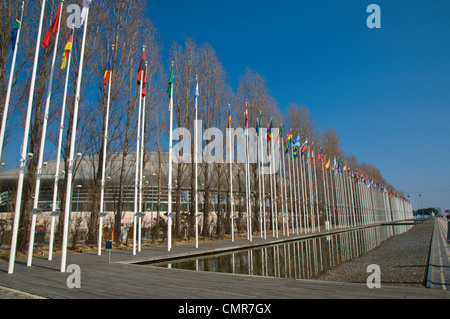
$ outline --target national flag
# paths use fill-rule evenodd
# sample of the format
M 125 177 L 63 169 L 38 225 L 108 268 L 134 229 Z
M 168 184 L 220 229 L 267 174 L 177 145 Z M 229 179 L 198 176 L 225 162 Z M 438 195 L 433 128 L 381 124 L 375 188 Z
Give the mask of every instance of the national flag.
M 231 126 L 231 105 L 229 105 L 228 120 L 228 128 L 232 127 Z
M 199 92 L 198 79 L 198 78 L 196 80 L 196 86 L 194 99 L 195 107 L 196 109 L 198 105 Z
M 13 29 L 11 35 L 11 41 L 12 51 L 16 50 L 15 49 L 16 41 L 19 28 L 20 30 L 21 24 L 21 20 L 20 22 L 17 18 L 13 26 Z
M 52 34 L 58 32 L 59 28 L 60 17 L 61 11 L 61 7 L 63 6 L 59 6 L 58 12 L 57 12 L 49 29 L 42 43 L 43 48 L 47 48 L 50 42 Z
M 312 148 L 311 159 L 314 160 L 314 144 L 312 144 Z
M 13 28 L 11 35 L 11 42 L 12 52 L 14 52 L 16 43 L 17 37 L 18 32 L 21 26 L 21 21 L 18 19 L 16 19 L 14 23 Z M 23 12 L 24 2 L 23 0 L 21 7 L 22 15 L 23 17 Z
M 63 53 L 61 69 L 65 69 L 66 68 L 67 60 L 72 49 L 73 37 L 73 33 L 69 38 L 64 49 L 64 53 Z
M 322 150 L 320 150 L 319 155 L 318 153 L 317 160 L 316 159 L 317 163 L 323 156 L 322 154 Z
M 331 165 L 330 159 L 329 159 L 325 167 L 327 168 L 325 169 L 329 169 L 330 167 L 330 163 Z
M 246 103 L 245 119 L 244 120 L 244 135 L 247 134 L 248 128 L 248 107 Z
M 309 149 L 308 144 L 308 143 L 309 142 L 305 141 L 301 148 L 302 153 L 303 152 Z
M 280 127 L 279 130 L 279 134 L 277 138 L 276 144 L 277 144 L 281 141 L 280 140 L 282 141 L 283 139 L 282 127 Z
M 172 94 L 174 81 L 174 66 L 172 63 L 171 71 L 168 83 L 168 88 L 167 92 L 169 97 L 170 98 Z
M 294 146 L 300 147 L 301 146 L 299 140 L 299 136 L 298 136 L 294 139 L 293 143 L 293 147 Z
M 106 88 L 110 80 L 110 76 L 112 71 L 113 65 L 113 53 L 114 51 L 111 52 L 111 53 L 105 69 L 104 77 L 103 88 Z
M 267 130 L 267 142 L 271 142 L 270 141 L 272 137 L 272 125 L 273 127 L 272 119 L 270 123 L 270 124 Z
M 325 157 L 323 157 L 321 166 L 321 170 L 323 170 L 324 166 L 326 165 L 326 161 Z
M 137 81 L 137 85 L 141 85 L 141 78 L 142 80 L 145 74 L 144 73 L 146 69 L 145 64 L 145 51 L 143 51 L 143 52 L 139 66 L 138 73 Z M 143 85 L 145 84 L 144 82 Z
M 259 118 L 257 118 L 256 124 L 256 128 L 255 126 L 257 136 L 259 136 L 260 131 L 259 126 Z
M 144 80 L 142 90 L 142 98 L 144 98 L 146 94 L 146 90 L 147 78 L 147 66 L 145 66 L 144 76 Z
M 297 146 L 293 146 L 293 158 L 297 158 L 298 156 L 298 147 Z
M 285 141 L 284 140 L 284 144 L 286 145 L 287 148 L 287 144 L 292 143 L 292 132 L 291 130 L 287 137 Z

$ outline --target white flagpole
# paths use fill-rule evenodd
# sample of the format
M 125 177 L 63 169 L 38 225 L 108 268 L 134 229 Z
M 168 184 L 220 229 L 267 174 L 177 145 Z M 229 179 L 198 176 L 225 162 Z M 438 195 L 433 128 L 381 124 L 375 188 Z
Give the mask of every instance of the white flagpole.
M 197 126 L 198 116 L 198 98 L 197 94 L 198 90 L 198 75 L 196 75 L 196 89 L 194 101 L 195 103 L 195 109 L 194 132 L 194 150 L 195 184 L 194 200 L 195 204 L 195 247 L 198 248 L 198 234 L 199 236 L 198 229 L 198 173 L 198 164 L 197 166 L 198 158 L 198 144 L 197 146 L 198 138 L 198 130 Z M 231 177 L 231 161 L 230 163 L 230 179 Z
M 312 154 L 312 159 L 311 159 L 313 163 L 314 178 L 315 190 L 316 206 L 318 230 L 320 233 L 320 214 L 318 204 L 318 195 L 317 182 L 317 178 L 315 161 L 314 148 Z
M 306 196 L 307 196 L 306 184 L 306 180 L 303 179 L 306 177 L 305 168 L 305 166 L 303 162 L 303 157 L 301 154 L 301 148 L 300 150 L 299 168 L 300 174 L 300 182 L 302 190 L 302 204 L 304 215 L 304 224 L 305 232 L 306 234 L 309 230 L 309 218 L 307 208 Z
M 342 200 L 340 183 L 339 178 L 339 173 L 337 170 L 337 166 L 335 166 L 334 169 L 335 191 L 336 189 L 336 199 L 337 217 L 339 225 L 339 228 L 343 229 L 344 225 L 343 220 L 343 215 Z
M 67 247 L 69 227 L 69 217 L 71 204 L 72 192 L 72 182 L 73 176 L 75 148 L 75 144 L 77 129 L 79 106 L 81 98 L 80 96 L 81 86 L 83 67 L 85 47 L 87 29 L 89 12 L 89 6 L 86 7 L 86 15 L 84 23 L 84 28 L 82 44 L 80 56 L 79 73 L 78 72 L 77 86 L 75 98 L 74 114 L 73 121 L 73 127 L 72 131 L 69 158 L 69 169 L 68 169 L 65 206 L 64 226 L 63 233 L 63 241 L 62 250 L 61 267 L 60 272 L 66 272 L 66 267 Z M 86 1 L 88 5 L 90 4 L 90 1 Z
M 297 236 L 299 234 L 298 227 L 298 209 L 299 207 L 297 199 L 297 193 L 296 189 L 299 187 L 298 182 L 298 180 L 296 183 L 295 170 L 295 163 L 293 155 L 293 148 L 294 146 L 292 144 L 291 150 L 291 154 L 290 154 L 292 166 L 293 189 L 294 197 L 294 205 L 295 219 L 293 214 L 292 219 L 293 226 L 295 221 L 295 230 Z
M 297 171 L 297 185 L 298 205 L 298 225 L 300 228 L 300 233 L 304 232 L 303 231 L 302 224 L 302 206 L 300 192 L 301 194 L 301 188 L 302 182 L 300 178 L 300 169 L 299 164 L 301 160 L 301 148 L 299 148 L 298 151 L 297 159 L 297 163 L 296 164 L 294 160 L 295 171 Z
M 139 212 L 141 213 L 139 217 L 138 230 L 138 252 L 141 252 L 142 234 L 142 219 L 145 214 L 142 209 L 143 207 L 142 203 L 143 199 L 143 185 L 144 173 L 143 169 L 144 157 L 145 133 L 145 124 L 146 102 L 146 94 L 142 100 L 142 110 L 141 133 L 140 157 L 140 166 L 139 171 L 140 169 L 139 188 Z M 145 78 L 147 71 L 147 60 L 145 63 L 145 72 L 143 76 Z M 142 99 L 142 94 L 141 97 Z
M 249 139 L 249 131 L 247 126 L 246 134 L 247 134 L 246 138 L 247 148 L 247 186 L 248 192 L 247 201 L 248 213 L 247 218 L 248 222 L 247 226 L 248 230 L 248 236 L 250 241 L 252 241 L 252 222 L 251 201 L 251 184 L 250 175 L 249 154 L 250 150 Z M 248 120 L 247 123 L 248 125 Z
M 110 101 L 111 91 L 113 70 L 110 70 L 108 90 L 107 101 L 106 116 L 105 123 L 106 121 L 105 128 L 104 143 L 102 167 L 101 193 L 100 200 L 99 225 L 98 246 L 98 255 L 101 256 L 102 240 L 103 216 L 105 215 L 104 210 L 104 195 L 105 181 L 106 159 L 107 154 L 108 134 L 109 117 Z M 114 43 L 112 46 L 112 52 L 114 52 Z
M 60 124 L 58 145 L 57 150 L 54 187 L 53 193 L 52 210 L 51 227 L 49 247 L 49 251 L 48 260 L 52 260 L 53 247 L 54 239 L 54 232 L 56 213 L 59 217 L 60 212 L 56 210 L 59 179 L 60 162 L 61 162 L 60 156 L 62 147 L 62 142 L 64 126 L 65 113 L 67 93 L 71 62 L 72 50 L 70 50 L 68 55 L 67 62 L 67 68 L 63 98 L 63 103 L 61 113 L 61 117 Z M 72 37 L 74 33 L 74 27 L 72 27 Z
M 308 168 L 309 189 L 310 193 L 309 194 L 310 201 L 311 221 L 312 232 L 315 232 L 316 227 L 315 226 L 315 221 L 314 216 L 315 218 L 314 211 L 313 192 L 312 182 L 311 165 L 310 164 L 311 160 L 309 159 L 309 150 L 308 148 L 308 152 L 306 160 L 307 160 Z
M 230 210 L 231 224 L 232 242 L 234 242 L 234 213 L 233 206 L 234 202 L 233 189 L 232 166 L 233 159 L 232 154 L 232 149 L 231 128 L 231 122 L 228 128 L 229 132 L 229 144 L 230 164 Z M 229 106 L 229 113 L 231 109 L 230 103 Z M 230 117 L 230 112 L 229 115 Z
M 289 148 L 292 148 L 292 145 L 288 145 L 288 155 L 289 153 L 288 160 L 289 177 L 290 187 L 290 201 L 291 217 L 292 233 L 294 236 L 294 230 L 295 232 L 294 225 L 294 215 L 293 210 L 294 212 L 293 194 L 292 179 L 291 162 L 292 162 L 290 153 L 289 152 Z M 290 134 L 292 131 L 293 130 L 290 130 Z M 290 144 L 292 144 L 291 141 Z
M 329 182 L 330 188 L 331 197 L 330 206 L 330 215 L 332 210 L 333 214 L 331 215 L 333 216 L 334 228 L 335 230 L 337 227 L 337 223 L 336 225 L 337 220 L 336 215 L 336 211 L 335 198 L 333 184 L 333 177 L 331 173 L 332 169 L 331 167 L 329 171 L 330 179 L 330 184 Z M 327 170 L 328 172 L 328 167 Z M 331 162 L 331 159 L 330 160 Z
M 325 169 L 324 165 L 321 165 L 322 174 L 323 184 L 323 191 L 324 189 L 323 197 L 324 201 L 323 199 L 325 210 L 325 219 L 327 223 L 326 222 L 325 228 L 328 232 L 329 230 L 330 223 L 329 218 L 328 209 L 327 202 L 328 204 L 327 197 L 327 187 L 326 182 L 324 169 Z
M 348 169 L 347 174 L 349 178 L 348 182 L 350 189 L 351 202 L 352 206 L 353 218 L 353 222 L 355 228 L 357 225 L 356 215 L 355 208 L 355 204 L 353 192 L 353 183 L 354 183 L 352 174 Z
M 283 168 L 284 188 L 284 195 L 285 211 L 286 225 L 287 237 L 289 237 L 289 220 L 288 209 L 287 190 L 286 170 L 285 154 L 285 151 L 282 146 L 281 148 L 282 158 Z M 284 145 L 284 144 L 285 143 L 281 144 Z
M 338 228 L 337 227 L 336 206 L 336 201 L 335 197 L 336 187 L 333 187 L 333 174 L 331 174 L 332 168 L 330 170 L 330 181 L 331 199 L 331 206 L 333 209 L 333 213 L 334 229 Z M 331 211 L 331 208 L 330 209 Z
M 20 26 L 17 32 L 16 40 L 14 44 L 14 51 L 12 61 L 8 83 L 7 93 L 6 96 L 5 105 L 3 110 L 3 114 L 2 123 L 0 134 L 0 159 L 1 159 L 5 133 L 6 129 L 6 121 L 7 121 L 9 105 L 14 75 L 16 59 L 17 55 L 18 47 L 23 20 L 24 5 L 24 1 L 22 1 L 21 12 L 20 22 Z
M 283 163 L 281 159 L 282 155 L 280 154 L 280 164 L 279 168 L 280 172 L 280 199 L 282 218 L 282 222 L 283 236 L 287 235 L 286 234 L 286 225 L 285 214 L 284 205 L 285 201 L 283 195 L 283 184 L 284 186 L 283 178 L 282 163 Z M 280 141 L 280 145 L 277 148 L 278 153 L 281 148 L 281 153 L 283 152 L 282 146 L 281 145 L 283 144 L 282 135 L 280 140 L 280 134 L 279 133 L 278 138 Z M 280 125 L 280 129 L 282 130 L 282 122 Z
M 245 188 L 246 196 L 245 200 L 246 206 L 246 215 L 247 221 L 246 225 L 247 231 L 247 240 L 251 239 L 250 238 L 249 231 L 249 215 L 248 196 L 249 198 L 248 189 L 248 165 L 247 167 L 248 161 L 248 151 L 247 144 L 248 128 L 245 132 L 245 151 L 246 159 L 245 166 Z
M 140 85 L 139 94 L 138 110 L 137 135 L 136 145 L 135 166 L 135 187 L 134 206 L 133 229 L 133 255 L 136 255 L 136 245 L 137 241 L 136 237 L 137 233 L 137 220 L 139 213 L 138 199 L 139 187 L 139 171 L 141 135 L 141 124 L 142 118 L 141 120 L 142 106 L 142 91 L 143 85 L 144 75 L 145 74 L 141 73 Z M 143 52 L 145 52 L 145 46 L 143 46 Z
M 345 171 L 343 171 L 341 178 L 342 183 L 343 187 L 343 192 L 344 196 L 346 217 L 347 228 L 349 228 L 352 226 L 350 212 L 349 192 L 347 188 L 347 184 L 345 175 Z M 345 164 L 343 164 L 344 166 L 345 169 Z
M 272 237 L 275 237 L 274 216 L 274 204 L 273 197 L 274 193 L 273 188 L 273 184 L 272 165 L 273 165 L 272 160 L 270 161 L 269 170 L 270 190 L 271 195 L 270 202 L 270 207 L 272 222 Z M 267 145 L 269 149 L 269 155 L 272 156 L 271 144 L 269 140 L 267 143 Z
M 57 50 L 59 38 L 60 28 L 61 15 L 59 15 L 58 28 L 54 46 L 52 62 L 51 67 L 50 78 L 48 86 L 45 109 L 44 114 L 44 120 L 42 126 L 42 131 L 37 169 L 37 176 L 36 180 L 33 207 L 34 211 L 38 208 L 38 202 L 39 198 L 41 177 L 45 143 L 45 140 L 47 128 L 49 111 L 49 107 L 52 94 L 52 88 L 56 57 Z M 30 231 L 30 236 L 28 252 L 27 267 L 32 265 L 33 248 L 34 244 L 35 230 L 37 216 L 36 211 L 32 215 L 32 221 Z M 60 8 L 61 12 L 63 5 L 64 1 L 61 1 Z
M 170 97 L 169 102 L 170 116 L 169 139 L 169 152 L 168 175 L 168 251 L 170 252 L 172 245 L 172 215 L 171 217 L 172 211 L 172 150 L 173 144 L 172 140 L 173 120 L 173 83 L 170 88 Z M 174 63 L 172 60 L 172 69 Z
M 277 168 L 275 165 L 275 157 L 274 152 L 275 154 L 276 143 L 274 139 L 274 137 L 272 137 L 271 141 L 272 146 L 271 153 L 272 159 L 272 163 L 271 168 L 273 165 L 273 174 L 274 194 L 274 209 L 275 213 L 274 218 L 274 225 L 275 229 L 273 231 L 276 238 L 278 238 L 278 222 L 277 201 L 277 195 L 276 197 L 277 189 L 276 176 Z
M 266 223 L 265 200 L 265 174 L 262 174 L 262 181 L 261 185 L 262 191 L 262 198 L 263 204 L 262 202 L 263 210 L 263 217 L 262 215 L 263 228 L 260 232 L 264 232 L 264 239 L 266 239 Z M 262 123 L 260 123 L 260 134 L 259 138 L 260 146 L 260 150 L 261 168 L 263 164 L 263 162 L 262 164 L 263 154 L 263 149 L 262 130 Z
M 258 180 L 259 200 L 259 205 L 260 225 L 260 237 L 262 240 L 263 236 L 262 213 L 262 199 L 263 197 L 261 193 L 261 169 L 262 157 L 259 156 L 259 151 L 261 147 L 259 143 L 260 138 L 259 137 L 261 134 L 261 123 L 258 121 L 262 118 L 261 117 L 257 120 L 258 126 L 258 130 L 260 130 L 256 133 L 258 134 L 257 139 L 257 155 L 258 175 Z
M 333 225 L 332 220 L 333 220 L 332 207 L 332 201 L 330 198 L 330 192 L 332 197 L 333 196 L 331 175 L 330 177 L 330 181 L 328 181 L 328 169 L 325 164 L 324 170 L 327 190 L 327 201 L 328 209 L 329 221 L 329 225 L 330 229 L 333 229 Z
M 35 80 L 39 55 L 40 44 L 42 27 L 46 1 L 42 0 L 42 5 L 39 26 L 37 37 L 34 61 L 32 74 L 30 88 L 28 105 L 23 139 L 20 163 L 19 177 L 17 189 L 17 193 L 15 207 L 14 220 L 12 234 L 8 272 L 10 274 L 12 274 L 14 270 L 14 266 L 16 250 L 21 205 L 21 203 L 25 170 L 26 162 L 29 132 L 35 86 Z

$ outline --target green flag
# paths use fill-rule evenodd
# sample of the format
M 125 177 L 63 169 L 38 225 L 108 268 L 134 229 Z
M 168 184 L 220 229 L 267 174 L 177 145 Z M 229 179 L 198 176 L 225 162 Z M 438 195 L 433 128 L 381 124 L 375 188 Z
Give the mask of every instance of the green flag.
M 167 91 L 169 98 L 171 97 L 172 89 L 174 81 L 174 66 L 172 63 L 172 66 L 169 80 L 168 85 L 168 91 Z

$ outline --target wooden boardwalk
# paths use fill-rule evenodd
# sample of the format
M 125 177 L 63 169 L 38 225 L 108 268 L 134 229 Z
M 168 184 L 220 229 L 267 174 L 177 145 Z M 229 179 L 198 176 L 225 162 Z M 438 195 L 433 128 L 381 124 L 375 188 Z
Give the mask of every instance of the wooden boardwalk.
M 393 286 L 383 286 L 379 289 L 370 289 L 364 284 L 359 284 L 274 278 L 192 271 L 143 266 L 132 264 L 132 262 L 192 255 L 223 250 L 243 248 L 308 237 L 304 235 L 289 238 L 269 239 L 265 241 L 254 237 L 252 242 L 239 238 L 233 243 L 229 240 L 200 243 L 198 250 L 191 244 L 173 246 L 170 254 L 165 247 L 145 248 L 134 257 L 131 250 L 120 250 L 111 252 L 111 263 L 108 263 L 108 253 L 104 251 L 101 257 L 93 253 L 67 255 L 67 265 L 76 264 L 81 268 L 81 288 L 68 288 L 66 282 L 71 273 L 60 273 L 60 256 L 54 256 L 53 262 L 43 258 L 34 257 L 32 267 L 26 267 L 26 260 L 16 260 L 14 274 L 7 274 L 8 264 L 5 260 L 0 262 L 0 286 L 11 288 L 47 298 L 62 299 L 184 299 L 246 299 L 349 298 L 403 298 L 450 298 L 450 292 L 442 290 Z M 313 236 L 328 234 L 323 231 Z
M 430 252 L 430 259 L 426 286 L 433 289 L 450 290 L 450 246 L 447 241 L 448 227 L 448 222 L 444 219 L 440 218 L 436 218 L 434 227 L 431 247 Z

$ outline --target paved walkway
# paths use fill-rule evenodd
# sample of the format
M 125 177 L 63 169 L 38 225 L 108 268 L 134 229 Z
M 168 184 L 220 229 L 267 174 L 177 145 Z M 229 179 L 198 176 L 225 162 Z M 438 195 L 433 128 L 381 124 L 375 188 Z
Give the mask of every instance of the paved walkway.
M 427 280 L 426 287 L 434 289 L 450 290 L 450 245 L 447 238 L 448 230 L 448 223 L 446 219 L 436 217 L 431 247 Z
M 101 257 L 94 253 L 67 255 L 67 265 L 75 264 L 81 268 L 81 288 L 69 288 L 67 283 L 73 278 L 72 273 L 60 273 L 60 256 L 54 256 L 54 261 L 49 261 L 45 258 L 35 257 L 31 267 L 26 267 L 26 260 L 16 260 L 14 274 L 7 274 L 8 264 L 5 260 L 0 262 L 0 286 L 11 288 L 33 295 L 57 299 L 135 299 L 139 298 L 192 299 L 200 298 L 205 299 L 255 299 L 336 298 L 386 298 L 390 299 L 417 298 L 450 298 L 450 291 L 410 287 L 384 286 L 380 289 L 369 289 L 366 284 L 360 284 L 262 277 L 191 271 L 153 267 L 144 267 L 130 262 L 199 254 L 225 250 L 251 247 L 289 240 L 340 232 L 339 230 L 331 232 L 323 231 L 319 234 L 295 236 L 264 240 L 254 237 L 252 242 L 239 238 L 233 243 L 229 240 L 200 243 L 198 250 L 191 244 L 173 246 L 171 253 L 165 247 L 145 248 L 134 257 L 131 250 L 112 251 L 110 264 L 108 261 L 108 253 L 104 251 Z

